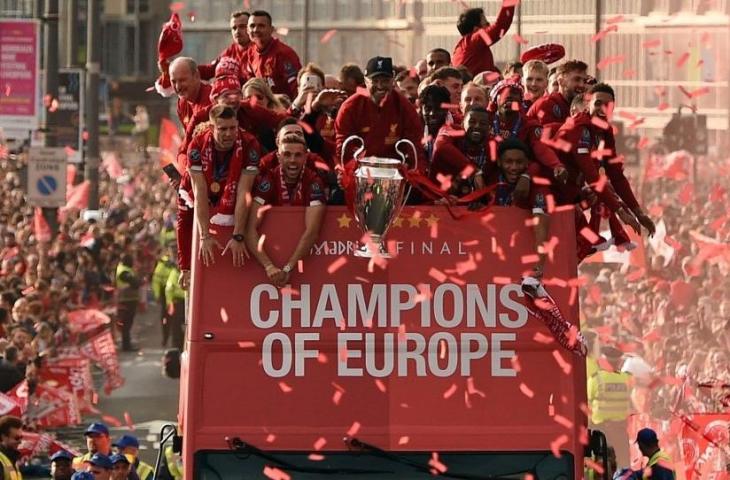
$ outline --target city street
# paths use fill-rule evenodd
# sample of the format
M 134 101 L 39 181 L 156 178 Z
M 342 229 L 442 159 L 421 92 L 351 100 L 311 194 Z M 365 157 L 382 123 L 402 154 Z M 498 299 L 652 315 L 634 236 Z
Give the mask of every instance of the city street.
M 115 427 L 108 423 L 113 440 L 126 432 L 137 436 L 140 441 L 141 458 L 152 465 L 155 462 L 160 429 L 165 423 L 174 422 L 177 414 L 179 381 L 166 378 L 161 373 L 161 361 L 164 351 L 161 347 L 161 330 L 158 322 L 159 308 L 156 304 L 150 304 L 147 312 L 136 315 L 133 338 L 138 339 L 136 345 L 142 349 L 136 353 L 129 353 L 118 350 L 121 369 L 126 382 L 122 388 L 115 390 L 109 397 L 99 392 L 99 401 L 96 406 L 104 416 L 112 417 L 120 421 L 123 426 Z M 98 420 L 93 416 L 88 416 L 80 427 L 59 430 L 59 438 L 83 451 L 85 447 L 83 436 L 83 431 L 90 422 Z M 129 417 L 134 428 L 129 428 L 124 416 Z

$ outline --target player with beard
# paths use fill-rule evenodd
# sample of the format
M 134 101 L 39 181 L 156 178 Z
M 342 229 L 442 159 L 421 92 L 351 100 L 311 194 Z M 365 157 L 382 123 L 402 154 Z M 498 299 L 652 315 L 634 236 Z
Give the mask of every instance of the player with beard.
M 429 85 L 423 89 L 419 96 L 420 114 L 425 125 L 424 130 L 424 147 L 429 166 L 431 165 L 436 139 L 442 127 L 450 123 L 449 120 L 450 116 L 449 111 L 444 107 L 450 103 L 450 94 L 447 88 L 439 85 Z
M 230 19 L 230 28 L 233 41 L 214 61 L 209 64 L 198 65 L 198 70 L 202 79 L 209 80 L 216 76 L 216 72 L 217 66 L 221 60 L 227 57 L 234 59 L 238 65 L 238 70 L 236 74 L 243 85 L 248 78 L 248 64 L 249 60 L 248 55 L 251 44 L 251 40 L 248 33 L 248 21 L 250 16 L 248 12 L 242 11 L 238 11 L 231 14 Z
M 612 128 L 609 122 L 615 99 L 614 91 L 610 86 L 604 83 L 593 85 L 587 94 L 576 96 L 572 105 L 573 115 L 557 133 L 557 138 L 568 142 L 571 146 L 571 151 L 561 154 L 572 167 L 567 194 L 562 200 L 563 203 L 574 203 L 577 196 L 578 183 L 583 179 L 594 190 L 600 202 L 593 206 L 590 225 L 595 234 L 599 234 L 602 214 L 604 209 L 609 209 L 607 215 L 612 236 L 605 246 L 612 244 L 633 247 L 618 218 L 639 232 L 637 221 L 652 234 L 656 231 L 653 222 L 640 206 L 624 173 L 622 161 L 616 158 L 615 141 Z M 594 187 L 600 182 L 599 168 L 603 168 L 608 181 L 607 188 L 598 189 Z M 605 245 L 597 245 L 601 250 Z
M 591 197 L 595 196 L 598 202 L 613 215 L 639 233 L 640 225 L 636 217 L 619 197 L 614 189 L 612 180 L 606 181 L 613 177 L 621 189 L 625 188 L 619 176 L 624 178 L 621 164 L 609 161 L 603 162 L 597 157 L 603 155 L 613 159 L 615 150 L 611 128 L 605 108 L 613 102 L 613 95 L 603 86 L 596 86 L 597 90 L 592 95 L 587 112 L 585 94 L 574 98 L 573 114 L 557 132 L 556 140 L 571 146 L 567 152 L 559 152 L 560 157 L 568 169 L 568 181 L 559 198 L 559 204 L 578 204 L 586 196 L 583 192 L 583 185 L 587 184 Z M 588 226 L 583 214 L 577 208 L 576 223 L 578 254 L 580 260 L 595 252 L 595 247 L 601 244 L 600 240 L 592 242 L 579 233 Z M 619 222 L 615 218 L 609 221 L 615 234 L 619 235 L 618 241 L 622 243 L 629 240 Z M 605 166 L 607 179 L 601 179 L 600 166 Z M 635 199 L 631 200 L 623 190 L 624 195 L 636 209 L 638 204 Z M 647 215 L 642 223 L 654 227 Z M 638 208 L 639 214 L 645 214 Z
M 298 56 L 294 50 L 277 38 L 273 37 L 274 29 L 271 16 L 267 11 L 258 10 L 251 13 L 248 22 L 248 32 L 253 44 L 249 49 L 248 56 L 248 72 L 250 77 L 262 78 L 270 85 L 273 92 L 279 94 L 287 94 L 291 100 L 297 97 L 298 88 L 297 81 L 297 74 L 302 66 Z
M 246 242 L 257 261 L 263 266 L 270 281 L 276 286 L 281 288 L 287 284 L 292 271 L 310 250 L 318 236 L 326 209 L 326 201 L 322 181 L 313 170 L 306 168 L 307 146 L 299 135 L 285 135 L 280 140 L 278 148 L 278 157 L 280 164 L 268 172 L 262 174 L 258 177 L 253 193 L 254 200 L 246 231 Z M 305 206 L 304 219 L 305 229 L 288 261 L 280 268 L 276 266 L 266 252 L 265 244 L 260 244 L 260 236 L 258 230 L 262 220 L 261 210 L 265 205 L 278 206 Z
M 528 111 L 527 116 L 536 120 L 545 127 L 557 129 L 570 115 L 570 106 L 573 99 L 576 95 L 584 93 L 586 89 L 587 71 L 588 67 L 586 63 L 578 60 L 571 60 L 557 67 L 556 73 L 559 86 L 559 91 L 537 99 Z
M 367 91 L 359 91 L 347 99 L 340 108 L 335 123 L 337 150 L 337 159 L 342 158 L 344 141 L 354 134 L 364 138 L 365 156 L 375 156 L 396 159 L 400 158 L 395 149 L 395 144 L 402 139 L 409 139 L 416 147 L 419 169 L 425 168 L 425 159 L 423 151 L 420 147 L 423 130 L 423 126 L 415 107 L 400 93 L 394 89 L 394 75 L 391 57 L 374 57 L 368 61 L 366 72 Z M 344 153 L 344 157 L 350 169 L 354 170 L 353 152 L 360 146 L 351 141 Z M 409 166 L 413 167 L 415 163 L 411 153 L 408 157 Z
M 553 150 L 542 142 L 542 128 L 535 120 L 527 117 L 522 111 L 521 106 L 523 99 L 523 88 L 519 81 L 519 77 L 513 77 L 499 82 L 490 93 L 492 115 L 490 135 L 498 144 L 509 138 L 516 138 L 524 143 L 528 144 L 534 154 L 535 159 L 541 166 L 540 175 L 546 178 L 555 179 L 564 184 L 567 179 L 567 171 Z

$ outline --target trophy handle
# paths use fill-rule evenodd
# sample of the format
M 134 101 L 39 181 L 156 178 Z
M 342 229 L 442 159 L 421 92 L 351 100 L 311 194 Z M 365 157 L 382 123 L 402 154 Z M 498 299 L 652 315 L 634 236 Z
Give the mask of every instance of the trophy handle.
M 414 169 L 417 169 L 418 165 L 418 160 L 416 147 L 410 140 L 406 139 L 400 139 L 395 145 L 395 149 L 398 154 L 401 158 L 402 162 L 405 167 L 406 163 L 406 154 L 402 152 L 399 147 L 403 144 L 410 146 L 414 156 Z M 405 195 L 401 207 L 405 206 L 407 202 L 413 187 L 409 184 L 408 189 Z
M 354 152 L 353 157 L 356 161 L 358 157 L 364 152 L 365 147 L 364 140 L 360 136 L 352 135 L 346 139 L 343 144 L 341 154 L 340 161 L 340 165 L 344 168 L 345 159 L 344 159 L 348 144 L 354 140 L 358 140 L 360 143 L 360 147 Z
M 403 144 L 410 146 L 414 156 L 414 169 L 418 169 L 418 164 L 417 151 L 415 146 L 410 140 L 406 139 L 400 139 L 395 145 L 395 149 L 399 156 L 401 157 L 403 164 L 406 164 L 406 154 L 401 151 L 399 147 Z

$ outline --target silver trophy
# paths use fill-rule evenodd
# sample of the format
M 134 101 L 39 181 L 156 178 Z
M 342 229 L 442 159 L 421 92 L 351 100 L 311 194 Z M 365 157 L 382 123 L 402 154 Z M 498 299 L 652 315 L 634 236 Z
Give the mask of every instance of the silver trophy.
M 406 154 L 401 150 L 401 146 L 405 144 L 411 147 L 414 157 L 414 162 L 417 162 L 417 154 L 415 146 L 409 140 L 403 139 L 398 141 L 395 146 L 396 151 L 402 160 L 377 157 L 367 157 L 361 158 L 365 148 L 364 141 L 361 137 L 354 135 L 347 138 L 343 144 L 341 161 L 344 167 L 344 155 L 350 142 L 356 140 L 360 142 L 360 147 L 354 152 L 354 158 L 357 163 L 357 167 L 355 171 L 355 192 L 354 209 L 356 220 L 364 232 L 369 234 L 372 245 L 364 245 L 355 252 L 355 256 L 369 258 L 377 255 L 384 258 L 391 258 L 385 247 L 385 236 L 392 222 L 399 214 L 408 197 L 406 193 L 406 182 L 398 167 L 406 163 Z

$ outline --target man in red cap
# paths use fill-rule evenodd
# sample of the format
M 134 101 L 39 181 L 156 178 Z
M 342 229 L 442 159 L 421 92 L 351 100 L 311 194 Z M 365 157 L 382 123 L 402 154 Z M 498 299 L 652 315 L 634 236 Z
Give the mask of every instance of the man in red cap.
M 516 138 L 529 145 L 533 152 L 535 158 L 541 166 L 539 170 L 545 178 L 558 179 L 563 184 L 567 178 L 567 170 L 552 149 L 542 142 L 542 128 L 538 122 L 528 117 L 522 112 L 523 89 L 518 76 L 500 81 L 490 92 L 491 107 L 492 113 L 490 136 L 498 144 L 509 138 Z
M 459 17 L 457 24 L 457 28 L 462 37 L 455 47 L 452 57 L 452 65 L 457 66 L 465 65 L 469 72 L 473 75 L 486 71 L 493 71 L 498 70 L 494 63 L 492 52 L 490 47 L 504 36 L 510 28 L 514 15 L 515 6 L 506 6 L 505 0 L 494 24 L 489 24 L 482 8 L 473 8 L 465 10 Z
M 558 66 L 556 72 L 559 85 L 559 91 L 542 98 L 537 99 L 528 112 L 528 117 L 536 119 L 541 125 L 552 128 L 556 131 L 558 126 L 563 124 L 570 115 L 570 105 L 574 97 L 586 91 L 587 69 L 587 64 L 578 60 L 571 60 Z
M 365 155 L 397 159 L 401 158 L 395 150 L 395 144 L 402 139 L 408 139 L 416 146 L 419 168 L 425 167 L 423 150 L 420 146 L 423 132 L 423 125 L 416 109 L 404 96 L 394 89 L 394 75 L 391 57 L 374 57 L 368 61 L 366 72 L 366 91 L 359 91 L 347 99 L 340 108 L 335 122 L 337 159 L 342 158 L 344 141 L 354 134 L 364 139 Z M 353 153 L 359 147 L 352 142 L 348 147 L 348 151 L 344 152 L 345 161 L 349 162 L 353 160 Z M 412 154 L 406 149 L 409 154 L 408 162 L 413 168 L 415 159 L 411 158 Z
M 193 118 L 200 112 L 205 110 L 210 104 L 211 86 L 202 82 L 195 61 L 188 57 L 178 57 L 171 64 L 169 68 L 172 86 L 178 96 L 177 107 L 177 113 L 184 130 L 193 129 Z M 187 166 L 186 146 L 190 139 L 186 138 L 181 144 L 178 154 L 178 166 L 184 170 Z
M 201 78 L 205 80 L 218 76 L 216 72 L 218 64 L 225 58 L 233 58 L 238 64 L 238 70 L 235 74 L 243 84 L 247 80 L 248 62 L 248 54 L 251 42 L 248 32 L 248 27 L 249 13 L 244 11 L 237 11 L 231 14 L 230 21 L 231 34 L 233 38 L 233 42 L 225 49 L 221 53 L 218 57 L 209 64 L 198 65 Z
M 249 35 L 254 45 L 249 50 L 248 74 L 252 77 L 264 78 L 271 87 L 274 93 L 285 94 L 292 100 L 296 98 L 298 93 L 297 74 L 302 67 L 299 57 L 293 49 L 278 39 L 273 37 L 274 30 L 271 15 L 267 12 L 260 9 L 251 13 L 248 23 Z
M 258 176 L 253 193 L 253 206 L 247 222 L 246 235 L 246 243 L 256 259 L 265 269 L 268 277 L 275 286 L 282 287 L 288 283 L 291 273 L 297 266 L 299 261 L 307 255 L 318 236 L 326 209 L 326 201 L 323 184 L 317 173 L 306 167 L 307 148 L 303 138 L 298 135 L 289 134 L 281 137 L 278 147 L 278 158 L 281 163 L 272 170 Z M 266 252 L 264 245 L 260 245 L 260 238 L 258 230 L 261 220 L 260 209 L 266 205 L 279 206 L 306 206 L 304 214 L 305 230 L 287 262 L 280 268 L 275 265 Z
M 178 204 L 179 211 L 186 212 L 193 208 L 194 220 L 198 224 L 200 256 L 206 266 L 214 262 L 216 247 L 223 250 L 222 255 L 231 250 L 234 266 L 241 266 L 248 255 L 244 241 L 245 224 L 248 211 L 248 199 L 258 168 L 261 155 L 260 148 L 255 138 L 238 127 L 236 112 L 226 105 L 216 105 L 210 112 L 211 127 L 194 138 L 188 149 L 189 167 L 183 177 Z M 180 215 L 185 221 L 178 221 L 177 230 L 179 266 L 183 276 L 182 285 L 186 287 L 189 276 L 193 225 L 189 215 Z M 232 236 L 224 248 L 209 233 L 209 224 L 234 227 Z

